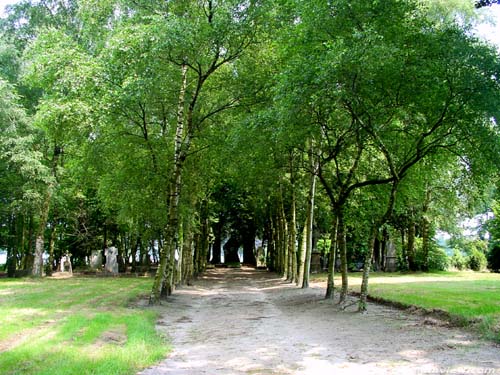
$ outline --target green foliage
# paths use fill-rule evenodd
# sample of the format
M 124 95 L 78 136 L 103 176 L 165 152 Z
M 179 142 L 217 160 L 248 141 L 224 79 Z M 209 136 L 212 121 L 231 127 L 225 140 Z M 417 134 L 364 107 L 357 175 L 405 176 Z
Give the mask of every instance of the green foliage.
M 324 238 L 320 238 L 317 242 L 316 247 L 319 252 L 324 256 L 328 254 L 330 250 L 331 243 L 331 239 L 326 237 Z
M 489 243 L 488 260 L 488 267 L 492 270 L 496 272 L 500 272 L 500 206 L 498 200 L 494 200 L 492 205 L 493 217 L 489 220 L 487 222 L 485 226 L 490 235 Z M 498 195 L 498 188 L 496 193 Z
M 467 268 L 467 261 L 466 257 L 463 256 L 462 252 L 458 249 L 455 248 L 453 251 L 453 255 L 450 259 L 450 266 L 455 269 L 458 270 L 463 270 Z
M 486 269 L 487 264 L 487 260 L 485 254 L 481 251 L 474 247 L 470 253 L 467 258 L 467 264 L 470 269 L 474 271 L 482 271 Z
M 500 246 L 499 246 L 495 244 L 489 249 L 487 260 L 488 258 L 488 268 L 495 272 L 500 272 Z
M 19 60 L 18 52 L 14 46 L 4 41 L 0 37 L 0 77 L 7 79 L 10 83 L 14 84 L 17 79 L 20 61 Z
M 345 214 L 350 265 L 355 269 L 367 251 L 367 238 L 374 223 L 378 225 L 388 206 L 391 180 L 400 182 L 392 227 L 404 232 L 409 220 L 419 228 L 424 220 L 430 229 L 454 225 L 455 217 L 481 199 L 481 182 L 498 170 L 499 61 L 497 52 L 470 36 L 471 3 L 465 0 L 308 1 L 149 1 L 95 0 L 41 1 L 27 0 L 13 6 L 2 28 L 11 41 L 0 44 L 0 74 L 14 84 L 22 65 L 22 84 L 29 86 L 26 102 L 32 117 L 27 117 L 12 84 L 0 83 L 0 173 L 1 218 L 0 229 L 3 244 L 19 242 L 26 227 L 16 228 L 11 218 L 22 211 L 24 224 L 36 214 L 48 185 L 53 191 L 49 222 L 58 228 L 56 254 L 69 249 L 80 263 L 91 249 L 99 248 L 107 235 L 130 251 L 136 244 L 161 241 L 168 221 L 167 205 L 171 202 L 174 140 L 178 120 L 187 125 L 181 144 L 183 162 L 180 221 L 190 223 L 198 232 L 200 201 L 211 200 L 209 216 L 215 221 L 224 219 L 242 231 L 263 233 L 270 214 L 279 203 L 290 221 L 292 180 L 298 221 L 303 222 L 310 156 L 304 151 L 312 139 L 321 165 L 317 173 L 324 189 L 318 191 L 315 230 L 328 234 L 333 215 L 340 207 Z M 417 239 L 416 260 L 419 268 L 446 269 L 446 256 L 431 243 L 427 260 Z M 181 66 L 187 67 L 187 82 L 183 114 L 180 110 Z M 474 267 L 482 261 L 466 242 L 460 251 L 474 254 Z M 216 196 L 226 184 L 239 193 Z M 327 239 L 317 244 L 322 253 L 330 247 Z M 452 262 L 455 267 L 465 267 L 458 254 Z M 51 164 L 58 152 L 62 153 L 58 165 Z
M 454 253 L 451 259 L 451 266 L 456 269 L 461 270 L 466 269 L 470 269 L 474 271 L 481 271 L 485 269 L 487 265 L 486 252 L 487 254 L 487 242 L 483 240 L 473 239 L 461 236 L 459 236 L 452 239 L 451 243 L 454 249 Z
M 445 251 L 440 247 L 436 244 L 434 240 L 430 240 L 429 249 L 427 256 L 427 265 L 429 271 L 443 271 L 447 270 L 449 266 L 452 266 L 453 260 L 449 258 Z M 423 249 L 423 243 L 422 238 L 418 237 L 415 240 L 415 262 L 418 270 L 423 270 L 426 263 L 425 255 Z M 456 268 L 461 270 L 462 268 Z
M 427 262 L 428 262 L 428 269 L 435 271 L 446 271 L 450 264 L 450 260 L 444 249 L 438 246 L 432 240 L 429 250 Z M 417 253 L 417 261 L 419 261 L 419 253 Z M 423 258 L 421 261 L 424 262 Z

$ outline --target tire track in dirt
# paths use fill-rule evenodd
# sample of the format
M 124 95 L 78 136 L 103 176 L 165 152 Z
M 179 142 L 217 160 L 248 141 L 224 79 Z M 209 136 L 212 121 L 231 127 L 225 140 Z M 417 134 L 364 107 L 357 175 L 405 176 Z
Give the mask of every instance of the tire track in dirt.
M 330 302 L 323 300 L 324 290 L 317 286 L 307 289 L 301 289 L 285 282 L 274 274 L 248 268 L 236 269 L 211 269 L 192 286 L 179 289 L 161 309 L 161 318 L 158 323 L 158 330 L 170 337 L 174 348 L 169 357 L 156 366 L 142 371 L 139 375 L 186 374 L 326 374 L 341 373 L 400 374 L 449 373 L 500 374 L 500 349 L 493 344 L 479 340 L 470 334 L 427 321 L 421 317 L 385 306 L 370 304 L 368 314 L 361 315 L 353 311 L 343 311 Z

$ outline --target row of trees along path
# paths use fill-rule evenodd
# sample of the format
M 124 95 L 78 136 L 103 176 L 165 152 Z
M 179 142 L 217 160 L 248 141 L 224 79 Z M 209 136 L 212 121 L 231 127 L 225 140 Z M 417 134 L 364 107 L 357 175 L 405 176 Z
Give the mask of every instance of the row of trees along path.
M 357 260 L 364 273 L 358 310 L 365 311 L 370 267 L 383 268 L 387 244 L 396 242 L 400 269 L 426 270 L 432 267 L 432 235 L 443 226 L 451 226 L 460 213 L 475 211 L 496 186 L 499 159 L 498 112 L 500 105 L 500 61 L 497 51 L 468 32 L 475 22 L 474 4 L 466 0 L 443 5 L 441 1 L 391 0 L 381 2 L 323 1 L 157 1 L 115 0 L 105 1 L 25 1 L 11 7 L 1 23 L 0 114 L 1 181 L 0 246 L 7 250 L 8 275 L 51 273 L 62 254 L 71 253 L 76 267 L 85 267 L 93 250 L 106 248 L 111 241 L 118 249 L 121 269 L 139 272 L 157 266 L 149 301 L 153 305 L 205 270 L 208 260 L 218 264 L 223 250 L 227 262 L 238 261 L 237 250 L 242 246 L 245 263 L 256 264 L 255 238 L 263 239 L 267 267 L 289 281 L 307 288 L 312 248 L 321 236 L 330 274 L 325 297 L 334 298 L 333 276 L 337 258 L 342 276 L 340 302 L 345 305 L 348 287 L 347 268 Z M 417 254 L 415 239 L 420 238 L 421 248 Z M 492 4 L 478 1 L 477 8 Z M 50 255 L 44 267 L 43 253 Z
M 499 349 L 492 344 L 480 341 L 456 329 L 451 329 L 440 321 L 378 305 L 371 305 L 368 314 L 357 314 L 355 305 L 344 310 L 323 296 L 324 285 L 312 284 L 310 289 L 299 288 L 273 273 L 244 267 L 240 269 L 221 268 L 209 270 L 191 286 L 182 288 L 167 299 L 168 303 L 161 306 L 161 319 L 158 323 L 158 330 L 171 337 L 174 349 L 170 356 L 159 365 L 142 371 L 139 375 L 186 374 L 311 374 L 317 375 L 339 373 L 346 374 L 403 374 L 451 372 L 456 373 L 487 373 L 496 371 L 500 366 Z

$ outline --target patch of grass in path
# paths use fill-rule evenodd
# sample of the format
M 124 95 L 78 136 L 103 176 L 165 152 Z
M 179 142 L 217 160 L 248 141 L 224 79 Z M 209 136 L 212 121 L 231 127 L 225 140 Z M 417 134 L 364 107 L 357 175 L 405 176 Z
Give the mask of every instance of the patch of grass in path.
M 467 326 L 478 328 L 485 337 L 500 342 L 500 274 L 472 272 L 439 272 L 435 273 L 372 273 L 370 277 L 369 296 L 409 306 L 414 306 L 428 310 L 436 309 L 443 310 L 456 320 Z M 361 273 L 354 273 L 349 275 L 350 288 L 355 292 L 359 292 Z M 313 277 L 317 281 L 326 281 L 326 276 L 320 275 Z M 341 283 L 340 278 L 336 277 L 335 282 L 338 287 Z
M 48 375 L 97 374 L 101 375 L 112 374 L 120 375 L 133 374 L 165 357 L 169 350 L 166 340 L 158 335 L 154 327 L 159 312 L 154 309 L 143 309 L 128 307 L 131 301 L 150 292 L 153 280 L 144 278 L 92 278 L 76 277 L 67 279 L 0 279 L 0 374 L 7 375 L 27 374 Z

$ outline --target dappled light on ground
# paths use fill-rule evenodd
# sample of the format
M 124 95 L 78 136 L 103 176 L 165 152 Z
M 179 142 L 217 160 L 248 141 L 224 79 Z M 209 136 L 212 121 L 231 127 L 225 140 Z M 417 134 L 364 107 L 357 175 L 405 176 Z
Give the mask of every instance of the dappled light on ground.
M 143 371 L 140 375 L 185 374 L 330 374 L 336 373 L 369 374 L 440 372 L 450 369 L 463 372 L 489 371 L 500 368 L 499 349 L 492 344 L 480 341 L 469 334 L 400 310 L 371 304 L 367 315 L 357 314 L 355 304 L 343 311 L 337 305 L 323 299 L 324 289 L 315 285 L 308 289 L 301 289 L 269 273 L 244 269 L 212 269 L 192 286 L 179 289 L 162 308 L 162 316 L 157 328 L 172 338 L 174 350 L 171 356 L 157 366 Z

